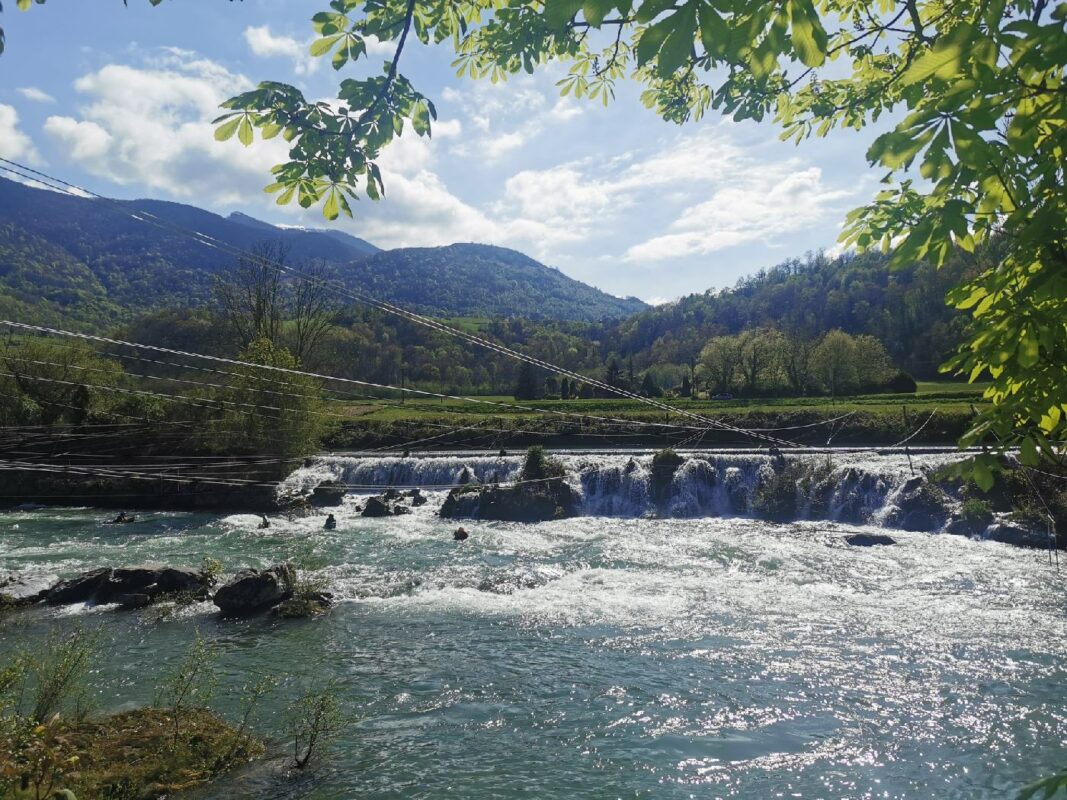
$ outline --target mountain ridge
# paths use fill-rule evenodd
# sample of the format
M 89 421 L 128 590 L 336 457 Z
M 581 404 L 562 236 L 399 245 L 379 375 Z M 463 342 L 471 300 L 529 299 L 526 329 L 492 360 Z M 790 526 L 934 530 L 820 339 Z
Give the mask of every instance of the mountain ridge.
M 518 252 L 488 245 L 456 244 L 438 248 L 405 248 L 384 252 L 368 242 L 341 231 L 278 227 L 237 211 L 226 217 L 186 204 L 153 199 L 119 200 L 80 198 L 0 178 L 0 302 L 25 316 L 35 304 L 50 321 L 67 316 L 82 323 L 106 327 L 153 309 L 203 307 L 212 303 L 215 277 L 226 274 L 237 260 L 233 250 L 246 250 L 265 240 L 278 240 L 288 247 L 290 261 L 323 260 L 346 287 L 370 293 L 380 300 L 413 306 L 413 310 L 438 316 L 513 317 L 586 321 L 623 317 L 648 307 L 638 299 L 620 299 L 573 279 Z M 192 241 L 189 232 L 221 242 L 225 248 Z

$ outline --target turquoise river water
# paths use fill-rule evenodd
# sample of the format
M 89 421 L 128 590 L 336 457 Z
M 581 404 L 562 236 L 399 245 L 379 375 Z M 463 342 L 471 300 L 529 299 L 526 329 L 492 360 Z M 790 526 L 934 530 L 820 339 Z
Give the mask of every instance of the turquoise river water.
M 163 617 L 155 610 L 122 613 L 108 607 L 29 610 L 0 623 L 0 653 L 39 646 L 50 633 L 77 625 L 98 628 L 105 644 L 91 682 L 99 709 L 109 712 L 152 701 L 159 675 L 181 659 L 197 631 L 218 645 L 220 681 L 213 706 L 235 715 L 241 686 L 260 673 L 288 677 L 265 703 L 257 728 L 284 755 L 287 704 L 301 686 L 337 679 L 350 723 L 322 767 L 294 779 L 269 760 L 199 793 L 203 798 L 961 798 L 1010 798 L 1020 785 L 1062 766 L 1067 728 L 1067 604 L 1063 576 L 1049 567 L 1046 553 L 948 535 L 894 532 L 896 547 L 851 548 L 842 536 L 865 528 L 825 520 L 776 525 L 745 518 L 661 519 L 593 516 L 536 525 L 469 522 L 470 541 L 452 542 L 453 523 L 433 516 L 442 496 L 431 493 L 431 503 L 407 517 L 363 521 L 346 505 L 337 531 L 323 531 L 321 515 L 256 529 L 257 517 L 150 513 L 131 526 L 103 526 L 107 513 L 88 509 L 37 509 L 0 514 L 0 570 L 57 577 L 98 566 L 150 562 L 194 566 L 210 555 L 229 571 L 290 559 L 327 580 L 341 602 L 322 619 L 289 622 L 266 616 L 240 621 L 218 619 L 208 602 Z

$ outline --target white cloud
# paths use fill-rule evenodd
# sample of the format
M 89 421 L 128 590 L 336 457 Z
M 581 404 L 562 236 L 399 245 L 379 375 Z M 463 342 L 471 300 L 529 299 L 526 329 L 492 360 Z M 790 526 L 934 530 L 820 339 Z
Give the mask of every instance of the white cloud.
M 219 114 L 219 104 L 232 94 L 252 87 L 251 81 L 193 53 L 171 49 L 162 53 L 145 69 L 113 63 L 77 79 L 75 89 L 88 100 L 77 117 L 52 115 L 45 123 L 45 133 L 88 172 L 122 185 L 138 186 L 202 205 L 247 204 L 249 198 L 262 198 L 270 166 L 285 158 L 285 143 L 271 140 L 246 149 L 233 142 L 215 142 L 211 120 Z
M 511 133 L 488 137 L 478 149 L 489 159 L 497 159 L 506 154 L 521 147 L 527 140 L 526 134 L 520 130 Z
M 475 83 L 463 92 L 447 86 L 440 95 L 444 101 L 456 105 L 472 128 L 485 134 L 453 148 L 453 153 L 460 156 L 473 156 L 490 161 L 498 161 L 532 142 L 549 127 L 560 125 L 582 114 L 583 109 L 570 98 L 558 98 L 553 105 L 549 105 L 549 98 L 556 92 L 542 85 L 543 80 L 536 78 L 521 78 L 511 82 L 495 84 L 488 82 Z M 507 126 L 519 125 L 512 130 L 504 130 L 501 122 Z
M 16 91 L 25 98 L 33 102 L 52 104 L 56 102 L 53 96 L 36 87 L 31 86 L 17 88 Z
M 709 199 L 686 207 L 670 226 L 671 232 L 651 238 L 628 249 L 624 257 L 630 261 L 655 261 L 694 255 L 704 255 L 751 241 L 773 242 L 777 237 L 806 229 L 820 222 L 834 210 L 834 202 L 851 195 L 852 191 L 827 188 L 823 183 L 821 169 L 814 167 L 802 168 L 793 161 L 767 164 L 753 164 L 745 157 L 748 169 L 738 174 L 729 174 Z
M 254 54 L 261 57 L 283 57 L 292 60 L 296 74 L 307 75 L 317 72 L 321 59 L 310 56 L 309 49 L 311 40 L 301 41 L 291 37 L 275 35 L 268 25 L 247 27 L 244 32 L 244 37 L 249 47 Z
M 33 165 L 41 163 L 40 157 L 31 139 L 19 127 L 19 118 L 16 109 L 10 105 L 0 104 L 0 157 L 27 162 Z
M 69 117 L 51 116 L 44 123 L 44 132 L 65 145 L 69 156 L 77 161 L 97 159 L 105 157 L 112 146 L 112 137 L 104 128 L 92 121 L 79 121 Z

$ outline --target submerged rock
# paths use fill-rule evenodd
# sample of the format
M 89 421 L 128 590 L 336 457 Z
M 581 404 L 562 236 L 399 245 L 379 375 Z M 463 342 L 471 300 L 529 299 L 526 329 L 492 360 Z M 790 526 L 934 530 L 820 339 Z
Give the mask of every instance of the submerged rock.
M 225 615 L 240 616 L 252 614 L 272 608 L 291 597 L 295 580 L 295 570 L 290 564 L 281 564 L 262 571 L 251 569 L 241 571 L 230 581 L 218 589 L 214 595 L 213 602 Z
M 853 534 L 845 537 L 845 541 L 851 546 L 864 547 L 896 544 L 896 542 L 891 536 L 880 534 Z
M 288 619 L 294 619 L 314 617 L 330 609 L 333 605 L 333 594 L 325 591 L 314 591 L 292 596 L 273 607 L 272 613 L 277 616 Z

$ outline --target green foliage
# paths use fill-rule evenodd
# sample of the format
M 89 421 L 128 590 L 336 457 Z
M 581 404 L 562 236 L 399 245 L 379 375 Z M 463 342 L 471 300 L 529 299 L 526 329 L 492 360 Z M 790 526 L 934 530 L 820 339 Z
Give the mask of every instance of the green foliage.
M 190 708 L 207 705 L 214 690 L 217 679 L 214 668 L 217 653 L 214 648 L 197 633 L 194 643 L 182 661 L 174 666 L 159 686 L 157 703 L 168 711 L 170 727 L 173 733 L 173 743 L 176 748 L 180 738 L 184 719 Z
M 319 759 L 347 723 L 340 704 L 340 687 L 331 681 L 324 686 L 311 689 L 290 706 L 288 717 L 293 744 L 293 766 L 303 770 L 314 760 Z
M 527 451 L 523 467 L 520 476 L 522 480 L 538 480 L 546 477 L 547 473 L 546 468 L 547 458 L 544 448 L 538 445 L 530 447 Z
M 97 636 L 82 629 L 76 629 L 67 636 L 54 635 L 41 653 L 25 655 L 30 692 L 31 706 L 27 716 L 39 725 L 55 714 L 83 688 L 82 682 L 89 673 L 98 648 Z
M 970 525 L 978 529 L 983 529 L 993 522 L 994 517 L 992 507 L 988 501 L 977 498 L 969 498 L 962 503 L 960 513 L 960 517 Z
M 772 329 L 758 329 L 731 336 L 720 336 L 709 339 L 701 352 L 702 375 L 712 393 L 737 392 L 746 396 L 825 393 L 833 396 L 884 389 L 892 375 L 889 356 L 879 341 L 870 335 L 852 336 L 839 330 L 832 330 L 816 341 L 790 337 Z
M 513 394 L 516 400 L 524 401 L 537 399 L 542 393 L 542 384 L 535 367 L 528 362 L 522 361 L 519 366 L 517 379 Z
M 283 459 L 300 458 L 315 450 L 324 432 L 327 419 L 322 415 L 323 407 L 321 388 L 317 380 L 277 370 L 297 370 L 297 362 L 287 351 L 276 347 L 267 339 L 256 339 L 238 356 L 241 361 L 278 368 L 268 372 L 250 367 L 238 367 L 220 397 L 225 410 L 213 424 L 210 438 L 205 444 L 212 449 L 227 453 L 250 453 L 275 456 Z
M 849 215 L 841 240 L 861 250 L 880 247 L 900 267 L 921 259 L 941 267 L 958 248 L 968 253 L 993 240 L 1004 245 L 999 260 L 949 297 L 958 308 L 971 310 L 976 324 L 967 345 L 945 368 L 974 380 L 988 374 L 992 406 L 981 414 L 962 443 L 984 442 L 1000 450 L 1019 445 L 1027 464 L 1054 455 L 1053 447 L 1067 435 L 1067 197 L 1065 182 L 1067 111 L 1067 2 L 962 0 L 947 7 L 939 0 L 791 0 L 775 3 L 741 0 L 730 3 L 592 0 L 522 1 L 502 7 L 496 0 L 335 0 L 312 20 L 318 36 L 311 55 L 330 58 L 335 69 L 361 65 L 368 35 L 397 45 L 380 74 L 342 80 L 335 105 L 310 101 L 294 86 L 270 81 L 227 101 L 216 137 L 251 144 L 256 130 L 267 139 L 280 135 L 290 144 L 289 161 L 276 167 L 268 191 L 307 207 L 321 202 L 327 218 L 351 212 L 348 200 L 359 189 L 376 199 L 385 191 L 375 158 L 408 122 L 418 135 L 429 135 L 436 110 L 397 69 L 409 33 L 424 44 L 451 42 L 458 74 L 497 80 L 557 60 L 571 65 L 559 84 L 562 94 L 610 100 L 616 81 L 630 73 L 646 86 L 641 100 L 668 121 L 698 119 L 711 107 L 736 120 L 773 118 L 788 140 L 823 135 L 838 127 L 857 129 L 892 113 L 901 120 L 874 141 L 867 154 L 871 165 L 887 170 L 885 191 Z M 973 461 L 973 477 L 988 483 L 989 462 Z

